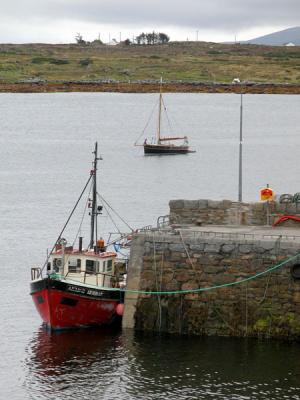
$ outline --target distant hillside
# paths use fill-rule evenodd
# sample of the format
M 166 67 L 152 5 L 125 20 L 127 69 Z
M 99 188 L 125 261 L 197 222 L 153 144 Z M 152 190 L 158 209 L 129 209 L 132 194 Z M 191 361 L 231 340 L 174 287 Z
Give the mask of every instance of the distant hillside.
M 244 43 L 254 44 L 265 45 L 284 45 L 288 43 L 293 43 L 296 45 L 300 45 L 300 27 L 294 27 L 292 28 L 291 28 L 276 32 L 243 42 Z
M 159 45 L 121 45 L 109 46 L 101 44 L 0 44 L 0 84 L 9 83 L 32 84 L 37 86 L 52 82 L 88 82 L 92 83 L 107 81 L 158 81 L 163 74 L 164 81 L 218 83 L 225 83 L 230 84 L 236 78 L 246 83 L 300 84 L 300 47 L 291 47 L 239 44 L 225 44 L 201 42 L 184 42 L 171 42 Z

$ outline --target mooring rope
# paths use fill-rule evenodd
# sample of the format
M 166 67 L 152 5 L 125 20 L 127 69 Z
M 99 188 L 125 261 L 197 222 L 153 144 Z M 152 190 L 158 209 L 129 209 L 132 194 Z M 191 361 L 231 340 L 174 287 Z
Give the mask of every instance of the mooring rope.
M 242 284 L 258 278 L 266 274 L 271 272 L 284 266 L 291 261 L 296 259 L 296 258 L 300 257 L 300 253 L 297 254 L 280 263 L 273 266 L 263 271 L 246 278 L 228 283 L 195 289 L 180 290 L 174 291 L 147 291 L 130 289 L 122 288 L 113 288 L 101 287 L 94 285 L 89 285 L 90 287 L 97 288 L 100 290 L 104 290 L 117 291 L 127 293 L 139 294 L 162 295 L 188 294 L 195 293 L 204 292 L 231 286 Z M 57 274 L 50 274 L 50 277 L 60 279 L 64 277 Z M 73 280 L 75 282 L 80 283 L 79 281 Z

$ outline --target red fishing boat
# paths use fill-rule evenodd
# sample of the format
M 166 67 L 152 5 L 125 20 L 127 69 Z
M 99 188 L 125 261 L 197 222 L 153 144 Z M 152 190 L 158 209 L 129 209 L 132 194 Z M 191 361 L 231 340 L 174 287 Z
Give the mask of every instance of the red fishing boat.
M 54 245 L 43 267 L 31 269 L 31 294 L 35 305 L 43 321 L 48 328 L 52 330 L 106 325 L 110 325 L 120 318 L 123 308 L 124 293 L 120 288 L 120 276 L 117 270 L 115 261 L 117 254 L 112 251 L 108 251 L 102 238 L 98 238 L 97 217 L 102 212 L 102 206 L 97 204 L 97 166 L 98 156 L 96 142 L 95 146 L 93 166 L 88 180 L 64 227 Z M 67 241 L 62 237 L 63 233 L 79 202 L 89 185 L 91 186 L 92 198 L 87 200 L 90 211 L 90 238 L 88 247 L 83 249 L 83 240 L 80 236 L 77 249 L 68 245 Z

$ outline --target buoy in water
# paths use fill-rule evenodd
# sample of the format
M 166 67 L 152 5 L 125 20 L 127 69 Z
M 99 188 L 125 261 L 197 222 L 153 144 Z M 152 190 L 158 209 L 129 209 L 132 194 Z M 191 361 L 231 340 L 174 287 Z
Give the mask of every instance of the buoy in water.
M 123 303 L 119 303 L 116 308 L 116 313 L 120 316 L 122 316 L 124 311 L 124 305 Z

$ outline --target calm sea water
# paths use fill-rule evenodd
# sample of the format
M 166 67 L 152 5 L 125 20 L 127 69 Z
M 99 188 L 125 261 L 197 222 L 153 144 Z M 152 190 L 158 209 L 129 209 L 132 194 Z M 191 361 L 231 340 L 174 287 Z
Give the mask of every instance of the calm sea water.
M 156 94 L 0 94 L 0 234 L 1 287 L 0 308 L 1 318 L 0 399 L 146 399 L 300 399 L 300 344 L 219 338 L 158 337 L 137 335 L 130 331 L 118 332 L 91 330 L 54 334 L 45 333 L 29 296 L 30 267 L 40 265 L 60 230 L 87 179 L 91 165 L 94 142 L 98 141 L 103 160 L 100 165 L 99 190 L 112 207 L 134 228 L 156 223 L 157 217 L 168 213 L 168 200 L 179 198 L 236 199 L 238 190 L 239 95 L 166 94 L 165 98 L 174 132 L 187 134 L 196 153 L 183 156 L 144 157 L 141 148 L 132 146 L 144 128 L 157 98 Z M 244 99 L 244 164 L 243 197 L 245 201 L 257 201 L 259 189 L 267 183 L 278 193 L 294 193 L 300 191 L 299 171 L 300 127 L 300 96 L 246 95 Z M 103 234 L 117 230 L 105 212 L 100 221 Z M 82 212 L 78 211 L 66 234 L 77 231 Z M 154 132 L 155 123 L 150 122 L 146 135 Z M 81 228 L 87 241 L 87 224 Z M 120 224 L 119 230 L 127 229 Z

